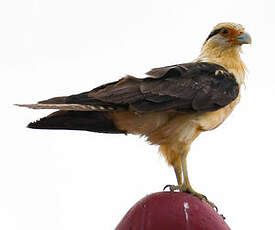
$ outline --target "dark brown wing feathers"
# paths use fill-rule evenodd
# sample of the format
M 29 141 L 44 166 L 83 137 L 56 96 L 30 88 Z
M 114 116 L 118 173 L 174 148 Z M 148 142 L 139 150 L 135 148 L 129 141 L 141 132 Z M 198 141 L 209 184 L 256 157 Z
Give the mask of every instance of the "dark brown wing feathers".
M 229 73 L 225 68 L 216 64 L 203 62 L 193 63 L 182 64 L 153 69 L 147 73 L 151 77 L 140 79 L 130 76 L 124 77 L 118 81 L 106 84 L 96 88 L 91 91 L 67 97 L 59 97 L 40 102 L 50 104 L 62 103 L 71 104 L 82 104 L 98 106 L 107 106 L 111 108 L 126 110 L 130 109 L 136 112 L 151 112 L 171 110 L 188 112 L 189 111 L 213 111 L 221 108 L 232 102 L 238 95 L 239 91 L 239 87 L 233 75 Z
M 123 78 L 117 82 L 113 83 L 113 85 L 109 85 L 105 88 L 98 90 L 92 90 L 88 95 L 89 97 L 97 99 L 103 102 L 111 103 L 115 105 L 128 105 L 135 102 L 135 101 L 144 99 L 144 95 L 140 92 L 140 87 L 143 81 L 143 79 L 138 79 L 131 76 L 126 76 L 128 77 Z
M 233 75 L 221 66 L 211 63 L 188 63 L 183 64 L 153 69 L 147 73 L 150 77 L 140 79 L 130 76 L 123 78 L 118 81 L 106 84 L 96 88 L 91 91 L 67 97 L 58 97 L 39 102 L 42 104 L 75 104 L 90 105 L 102 109 L 102 112 L 90 111 L 59 111 L 34 123 L 30 123 L 28 127 L 32 128 L 53 129 L 62 129 L 85 130 L 97 132 L 114 133 L 125 133 L 116 128 L 112 120 L 109 116 L 107 110 L 129 110 L 140 113 L 167 111 L 192 112 L 197 111 L 212 111 L 217 110 L 231 103 L 238 95 L 239 91 L 239 87 Z
M 103 105 L 106 103 L 117 108 L 127 108 L 137 112 L 151 112 L 171 110 L 180 111 L 213 111 L 223 107 L 232 102 L 238 95 L 239 91 L 239 87 L 233 75 L 229 73 L 221 66 L 210 63 L 190 63 L 186 64 L 177 65 L 154 69 L 147 73 L 155 78 L 150 77 L 143 79 L 139 79 L 129 76 L 100 89 L 93 90 L 87 95 L 91 100 L 96 100 Z M 90 100 L 86 98 L 88 102 Z

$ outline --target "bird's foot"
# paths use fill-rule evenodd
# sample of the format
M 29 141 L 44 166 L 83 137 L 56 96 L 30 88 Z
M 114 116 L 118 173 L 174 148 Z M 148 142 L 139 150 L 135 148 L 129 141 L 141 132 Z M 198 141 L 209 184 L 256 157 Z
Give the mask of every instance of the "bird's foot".
M 218 209 L 216 205 L 212 202 L 208 200 L 206 196 L 193 190 L 192 188 L 187 188 L 179 191 L 184 192 L 186 192 L 192 194 L 194 196 L 195 196 L 201 200 L 203 200 L 207 202 L 210 206 L 216 210 L 217 213 L 218 211 Z
M 212 202 L 208 200 L 206 196 L 197 192 L 190 186 L 188 186 L 184 184 L 180 185 L 166 185 L 163 190 L 164 190 L 168 188 L 169 188 L 170 191 L 177 191 L 189 193 L 198 198 L 205 201 L 218 212 L 218 209 L 216 205 Z

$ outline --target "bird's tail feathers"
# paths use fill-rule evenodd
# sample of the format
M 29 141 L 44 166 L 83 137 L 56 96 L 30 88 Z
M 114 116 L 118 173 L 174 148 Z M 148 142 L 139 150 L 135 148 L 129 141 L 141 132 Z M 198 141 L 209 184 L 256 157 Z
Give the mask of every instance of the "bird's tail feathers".
M 92 105 L 74 104 L 46 104 L 38 103 L 36 104 L 14 104 L 17 106 L 25 107 L 33 109 L 56 109 L 66 111 L 101 111 L 99 112 L 106 111 L 111 111 L 116 109 L 110 106 L 98 106 Z
M 28 125 L 28 128 L 39 129 L 55 129 L 78 130 L 83 130 L 95 132 L 106 133 L 126 133 L 118 129 L 114 124 L 110 116 L 107 112 L 87 111 L 62 111 L 62 110 L 53 113 L 37 121 L 33 122 Z

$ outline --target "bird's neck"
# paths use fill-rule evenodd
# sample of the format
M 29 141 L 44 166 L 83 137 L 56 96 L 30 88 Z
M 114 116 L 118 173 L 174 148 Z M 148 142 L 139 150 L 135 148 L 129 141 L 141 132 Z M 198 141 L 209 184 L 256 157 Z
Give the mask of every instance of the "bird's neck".
M 234 75 L 239 85 L 244 84 L 245 74 L 246 69 L 245 65 L 241 59 L 240 54 L 241 50 L 240 46 L 231 47 L 223 49 L 219 47 L 215 46 L 211 44 L 207 44 L 202 47 L 201 53 L 197 59 L 195 60 L 197 61 L 210 62 L 215 63 L 224 67 L 225 68 Z

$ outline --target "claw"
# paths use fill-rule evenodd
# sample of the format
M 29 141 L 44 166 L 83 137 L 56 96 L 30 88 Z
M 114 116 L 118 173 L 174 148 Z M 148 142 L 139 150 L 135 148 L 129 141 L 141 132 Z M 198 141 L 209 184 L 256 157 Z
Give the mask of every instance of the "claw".
M 174 191 L 179 189 L 179 186 L 171 185 L 166 185 L 163 189 L 164 192 L 168 187 L 170 191 Z
M 165 191 L 168 187 L 171 192 L 171 186 L 173 185 L 166 185 L 165 187 L 164 185 L 163 191 Z
M 199 199 L 204 200 L 207 202 L 208 202 L 208 200 L 207 196 L 206 196 L 202 194 L 199 194 L 202 196 L 197 198 L 201 198 Z M 191 192 L 189 193 L 192 194 L 196 196 L 196 195 Z
M 213 203 L 213 207 L 218 214 L 218 207 L 214 204 Z M 225 219 L 222 214 L 221 216 Z
M 218 208 L 215 204 L 208 200 L 206 196 L 201 194 L 203 196 L 203 200 L 205 200 L 218 214 Z

